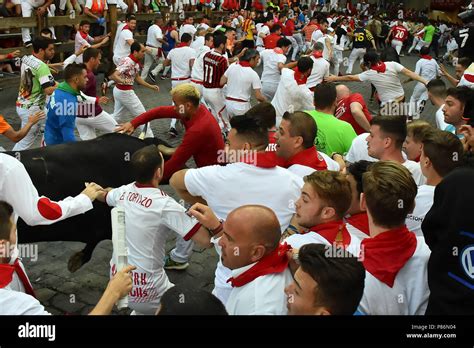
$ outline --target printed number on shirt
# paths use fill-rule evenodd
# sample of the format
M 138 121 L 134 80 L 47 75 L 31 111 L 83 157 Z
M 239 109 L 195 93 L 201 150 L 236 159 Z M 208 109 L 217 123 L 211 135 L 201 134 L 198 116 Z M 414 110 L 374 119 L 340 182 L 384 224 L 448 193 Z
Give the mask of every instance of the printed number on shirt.
M 405 35 L 404 31 L 400 30 L 397 30 L 395 37 L 399 39 L 403 39 Z
M 356 41 L 364 41 L 364 33 L 357 33 L 356 36 Z
M 459 37 L 463 39 L 461 43 L 460 48 L 463 48 L 465 45 L 469 37 L 469 28 L 467 28 L 459 31 Z
M 204 64 L 204 70 L 205 70 L 204 74 L 204 78 L 205 82 L 210 83 L 212 83 L 212 78 L 213 74 L 214 66 L 209 66 L 211 65 Z

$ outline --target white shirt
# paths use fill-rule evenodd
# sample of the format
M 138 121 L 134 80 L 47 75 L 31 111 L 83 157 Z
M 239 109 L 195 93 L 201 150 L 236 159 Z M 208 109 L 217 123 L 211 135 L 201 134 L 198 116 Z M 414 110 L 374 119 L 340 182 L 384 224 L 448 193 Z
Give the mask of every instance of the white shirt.
M 203 81 L 204 76 L 203 63 L 203 58 L 205 54 L 211 50 L 208 46 L 204 45 L 198 50 L 196 50 L 196 58 L 193 65 L 191 73 L 191 78 L 194 80 L 199 81 Z
M 260 46 L 264 47 L 264 42 L 262 37 L 260 37 L 260 34 L 264 34 L 263 37 L 265 37 L 270 34 L 270 30 L 268 26 L 264 25 L 263 25 L 259 28 L 258 23 L 256 26 L 257 32 L 256 45 L 257 47 Z
M 444 117 L 444 111 L 443 113 L 444 103 L 436 112 L 435 116 L 437 128 L 441 130 L 445 130 L 449 125 L 445 122 Z
M 346 36 L 345 34 L 340 36 L 342 37 L 339 39 L 338 35 L 335 35 L 336 40 L 334 42 L 334 49 L 339 51 L 343 51 L 348 40 L 347 34 Z M 339 26 L 347 33 L 347 27 L 343 25 Z M 339 44 L 337 44 L 337 40 L 339 40 Z
M 437 78 L 437 76 L 441 76 L 441 71 L 439 66 L 435 59 L 426 59 L 422 58 L 417 61 L 415 68 L 415 73 L 416 73 L 425 79 L 425 80 L 430 81 Z M 417 83 L 421 84 L 421 81 Z
M 208 24 L 204 23 L 200 23 L 197 28 L 198 29 L 202 28 L 203 29 L 207 31 L 210 27 Z
M 280 71 L 278 67 L 279 64 L 285 64 L 286 60 L 286 55 L 277 53 L 272 49 L 264 49 L 260 54 L 261 59 L 263 63 L 263 70 L 261 78 L 262 86 L 267 84 L 272 85 L 278 85 L 281 76 Z
M 335 40 L 335 36 L 327 35 L 324 35 L 316 41 L 319 42 L 322 44 L 323 44 L 324 49 L 323 50 L 323 58 L 329 61 L 332 57 L 329 56 L 329 49 L 326 44 L 326 39 L 329 39 L 330 45 L 330 46 L 334 46 Z
M 119 206 L 125 208 L 125 227 L 128 252 L 128 263 L 137 267 L 133 272 L 134 282 L 129 297 L 130 302 L 150 302 L 158 300 L 167 289 L 174 286 L 169 280 L 163 268 L 166 254 L 165 249 L 169 231 L 173 231 L 188 241 L 198 229 L 199 225 L 197 221 L 186 214 L 185 209 L 172 198 L 166 195 L 161 189 L 152 187 L 140 187 L 135 182 L 112 190 L 106 195 L 106 201 L 109 206 Z M 114 251 L 111 262 L 112 274 L 117 263 Z
M 240 287 L 234 287 L 226 304 L 226 309 L 229 315 L 286 315 L 288 311 L 287 308 L 287 297 L 284 291 L 285 287 L 291 283 L 293 278 L 288 267 L 284 272 L 280 273 L 272 274 L 261 276 L 246 284 Z M 257 264 L 252 262 L 250 265 L 237 269 L 231 271 L 231 276 L 236 277 Z
M 445 24 L 443 23 L 439 25 L 439 30 L 442 35 L 448 28 L 449 27 Z
M 37 191 L 23 164 L 13 157 L 6 154 L 0 153 L 0 201 L 4 201 L 8 203 L 13 207 L 15 224 L 20 216 L 29 226 L 40 225 L 48 225 L 65 219 L 69 217 L 84 213 L 93 208 L 91 200 L 85 194 L 80 194 L 74 198 L 68 197 L 60 201 L 53 202 L 43 196 L 39 196 Z M 57 205 L 60 207 L 61 213 L 59 217 L 55 219 L 44 212 Z M 11 255 L 11 264 L 15 261 L 18 256 L 18 250 L 16 246 Z M 38 206 L 41 199 L 41 206 L 45 208 L 40 210 Z
M 217 165 L 204 167 L 196 169 L 190 169 L 186 172 L 184 180 L 187 191 L 194 196 L 201 196 L 212 209 L 218 218 L 225 219 L 232 210 L 247 204 L 257 204 L 266 206 L 274 211 L 279 221 L 282 232 L 286 230 L 295 211 L 294 203 L 299 198 L 303 180 L 282 167 L 266 168 L 260 168 L 252 165 L 239 162 L 221 166 Z M 216 270 L 215 287 L 229 289 L 230 285 L 226 282 L 231 276 L 231 271 L 219 262 Z M 220 251 L 217 243 L 215 243 L 216 249 Z
M 447 41 L 447 52 L 451 52 L 458 49 L 458 45 L 455 39 L 453 38 L 451 38 L 451 39 Z
M 250 67 L 244 67 L 237 63 L 232 63 L 228 68 L 224 74 L 227 78 L 227 82 L 226 97 L 230 97 L 242 100 L 249 101 L 252 95 L 252 91 L 257 89 L 261 89 L 262 85 L 259 77 L 257 73 Z
M 29 295 L 24 293 L 11 290 L 4 289 L 0 289 L 0 315 L 52 315 L 48 313 L 38 300 L 33 297 Z
M 94 41 L 94 39 L 89 35 L 87 35 L 86 38 L 83 38 L 80 31 L 78 31 L 75 36 L 75 52 L 77 52 L 81 47 L 85 45 L 89 48 Z M 82 55 L 76 57 L 75 61 L 77 62 L 75 63 L 82 63 L 83 61 L 83 55 L 81 54 Z
M 181 41 L 181 38 L 184 33 L 188 33 L 189 34 L 194 38 L 194 36 L 197 30 L 193 25 L 189 24 L 184 24 L 180 27 L 179 32 L 179 38 Z
M 319 39 L 324 36 L 324 33 L 319 29 L 318 29 L 314 31 L 313 32 L 311 36 L 311 42 L 313 43 L 318 42 Z
M 190 47 L 196 51 L 197 53 L 204 45 L 205 41 L 205 37 L 203 36 L 197 36 L 194 41 L 191 43 Z
M 406 167 L 410 172 L 412 175 L 414 180 L 418 187 L 419 186 L 423 185 L 426 183 L 426 179 L 421 170 L 420 164 L 416 162 L 410 160 L 406 160 L 402 165 Z
M 291 69 L 283 68 L 281 72 L 281 76 L 279 84 L 273 99 L 271 102 L 276 111 L 276 115 L 277 119 L 276 123 L 277 127 L 280 123 L 283 115 L 287 110 L 293 112 L 307 110 L 314 110 L 313 98 L 313 94 L 309 89 L 306 84 L 298 85 L 294 77 L 295 72 Z
M 126 57 L 131 54 L 131 50 L 130 52 L 131 47 L 127 42 L 127 40 L 133 40 L 133 34 L 130 30 L 126 29 L 124 30 L 122 29 L 117 36 L 116 46 L 114 46 L 114 56 L 118 58 L 119 59 L 125 57 Z
M 154 24 L 148 28 L 147 35 L 146 46 L 151 46 L 157 48 L 162 48 L 162 43 L 157 39 L 163 39 L 163 34 L 161 29 L 158 25 Z
M 353 139 L 351 147 L 346 155 L 345 160 L 350 163 L 354 163 L 358 161 L 363 160 L 374 162 L 378 161 L 377 159 L 370 156 L 368 154 L 367 137 L 371 134 L 367 133 L 362 133 Z
M 381 102 L 386 103 L 394 100 L 399 97 L 404 96 L 404 91 L 399 78 L 398 73 L 404 69 L 404 66 L 398 63 L 394 62 L 385 62 L 386 67 L 386 71 L 384 73 L 380 73 L 374 70 L 370 69 L 366 71 L 359 74 L 358 76 L 361 81 L 368 81 L 372 83 L 375 87 L 379 96 Z
M 306 84 L 308 88 L 312 88 L 321 83 L 325 77 L 329 76 L 329 72 L 330 64 L 328 61 L 323 58 L 319 58 L 317 59 L 312 55 L 310 56 L 313 61 L 313 67 L 311 73 L 311 74 L 308 78 Z
M 196 51 L 188 46 L 184 46 L 182 47 L 174 48 L 168 53 L 167 59 L 171 60 L 171 78 L 183 78 L 191 76 L 191 70 L 189 61 L 196 58 Z
M 119 73 L 120 78 L 122 79 L 125 85 L 129 85 L 133 86 L 135 78 L 139 72 L 140 68 L 140 65 L 129 57 L 130 56 L 126 56 L 121 59 L 118 66 L 117 65 L 117 70 Z
M 365 314 L 372 315 L 422 315 L 425 313 L 430 292 L 429 290 L 427 276 L 427 265 L 430 255 L 430 251 L 425 242 L 423 237 L 417 237 L 417 246 L 414 254 L 406 263 L 396 276 L 392 289 L 366 271 L 365 286 L 363 296 L 359 306 L 359 311 Z
M 431 208 L 433 204 L 433 200 L 434 196 L 435 186 L 427 185 L 422 185 L 418 187 L 418 191 L 417 195 L 415 199 L 415 207 L 413 213 L 408 215 L 406 219 L 406 224 L 408 229 L 413 232 L 418 236 L 423 236 L 421 225 L 426 215 Z

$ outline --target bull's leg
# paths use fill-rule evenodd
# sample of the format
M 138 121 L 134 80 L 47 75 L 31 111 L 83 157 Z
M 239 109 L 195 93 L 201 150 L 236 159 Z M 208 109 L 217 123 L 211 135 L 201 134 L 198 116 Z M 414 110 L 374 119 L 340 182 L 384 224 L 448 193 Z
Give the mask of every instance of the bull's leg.
M 71 256 L 68 262 L 68 270 L 72 273 L 73 273 L 79 269 L 86 263 L 90 261 L 93 252 L 99 241 L 94 241 L 86 244 L 85 248 L 81 251 L 77 252 Z

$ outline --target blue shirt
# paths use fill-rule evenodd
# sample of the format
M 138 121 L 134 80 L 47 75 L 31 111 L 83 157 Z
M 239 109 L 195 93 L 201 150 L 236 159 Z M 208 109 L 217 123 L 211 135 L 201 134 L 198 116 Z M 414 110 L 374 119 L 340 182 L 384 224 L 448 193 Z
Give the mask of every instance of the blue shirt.
M 69 93 L 62 90 L 56 89 L 52 95 L 47 106 L 47 117 L 45 127 L 44 137 L 46 145 L 52 145 L 75 141 L 74 131 L 76 115 L 77 115 L 78 103 L 77 96 Z

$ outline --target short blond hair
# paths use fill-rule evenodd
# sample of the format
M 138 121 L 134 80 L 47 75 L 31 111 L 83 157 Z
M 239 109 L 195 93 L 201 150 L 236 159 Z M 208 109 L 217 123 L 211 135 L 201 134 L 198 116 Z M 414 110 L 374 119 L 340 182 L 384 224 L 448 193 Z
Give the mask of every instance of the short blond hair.
M 427 122 L 423 120 L 416 120 L 407 124 L 407 135 L 412 137 L 414 141 L 418 142 L 418 143 L 422 142 L 424 138 L 427 134 L 428 133 L 433 130 L 433 127 Z
M 170 92 L 171 96 L 178 95 L 183 98 L 191 102 L 196 106 L 198 106 L 199 105 L 201 96 L 199 90 L 193 85 L 189 83 L 183 83 L 173 88 Z

